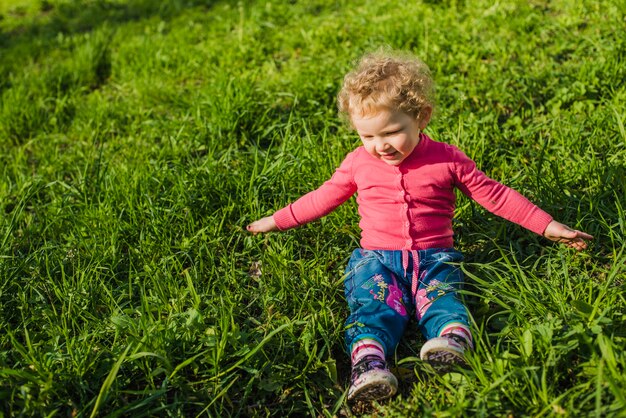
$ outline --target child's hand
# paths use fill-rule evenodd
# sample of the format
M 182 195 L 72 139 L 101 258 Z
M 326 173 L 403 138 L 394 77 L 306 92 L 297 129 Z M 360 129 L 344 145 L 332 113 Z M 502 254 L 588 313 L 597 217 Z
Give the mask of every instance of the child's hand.
M 594 237 L 582 231 L 572 229 L 565 225 L 553 220 L 546 228 L 543 235 L 550 240 L 559 242 L 564 244 L 579 251 L 587 248 L 586 240 L 590 240 Z
M 272 216 L 268 216 L 258 220 L 248 225 L 246 229 L 253 234 L 269 232 L 279 230 Z

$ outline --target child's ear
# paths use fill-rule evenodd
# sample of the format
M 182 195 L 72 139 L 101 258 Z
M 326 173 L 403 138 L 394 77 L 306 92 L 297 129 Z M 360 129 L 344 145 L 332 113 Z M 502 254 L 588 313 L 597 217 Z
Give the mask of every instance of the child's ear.
M 430 121 L 432 114 L 432 110 L 433 110 L 431 106 L 425 106 L 425 107 L 421 109 L 419 114 L 418 117 L 418 125 L 421 130 L 425 129 L 428 124 Z

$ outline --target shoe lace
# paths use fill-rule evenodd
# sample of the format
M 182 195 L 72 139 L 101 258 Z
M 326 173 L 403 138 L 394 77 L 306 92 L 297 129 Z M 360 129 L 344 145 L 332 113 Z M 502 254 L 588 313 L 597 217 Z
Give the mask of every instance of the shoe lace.
M 354 379 L 362 374 L 375 369 L 386 370 L 387 366 L 385 361 L 376 356 L 370 355 L 371 356 L 366 356 L 358 362 L 352 367 L 352 378 Z
M 469 342 L 463 337 L 459 335 L 454 333 L 452 333 L 444 335 L 445 337 L 454 341 L 466 349 L 471 347 Z

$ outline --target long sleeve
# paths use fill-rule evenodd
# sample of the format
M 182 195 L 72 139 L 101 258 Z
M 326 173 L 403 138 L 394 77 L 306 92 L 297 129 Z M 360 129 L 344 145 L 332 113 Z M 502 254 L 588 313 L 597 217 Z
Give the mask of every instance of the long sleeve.
M 490 178 L 477 168 L 475 163 L 461 151 L 455 148 L 455 158 L 454 169 L 457 181 L 456 186 L 466 195 L 491 212 L 505 219 L 518 224 L 535 233 L 542 235 L 548 225 L 554 218 L 531 202 L 518 192 Z
M 293 203 L 275 212 L 273 216 L 277 226 L 280 230 L 284 230 L 300 226 L 320 218 L 328 214 L 351 197 L 357 190 L 352 171 L 352 164 L 356 153 L 350 152 L 330 179 L 323 184 L 317 189 L 304 195 Z

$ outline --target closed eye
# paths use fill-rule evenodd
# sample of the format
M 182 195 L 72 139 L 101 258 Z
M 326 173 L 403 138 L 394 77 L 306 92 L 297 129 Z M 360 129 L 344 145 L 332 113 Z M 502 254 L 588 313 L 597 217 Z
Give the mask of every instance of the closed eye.
M 398 130 L 389 131 L 384 134 L 387 136 L 389 136 L 394 135 L 400 132 L 401 132 L 402 129 L 396 129 Z

